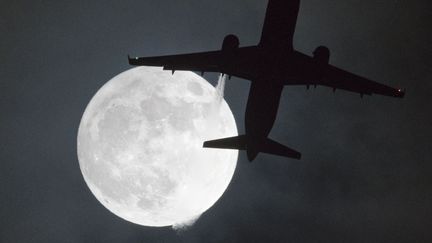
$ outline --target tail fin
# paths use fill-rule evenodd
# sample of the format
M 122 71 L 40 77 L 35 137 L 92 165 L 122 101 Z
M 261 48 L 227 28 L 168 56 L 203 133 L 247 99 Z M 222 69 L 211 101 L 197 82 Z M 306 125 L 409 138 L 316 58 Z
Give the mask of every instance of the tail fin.
M 256 155 L 259 152 L 271 154 L 297 159 L 301 159 L 301 153 L 272 140 L 268 138 L 264 142 L 258 145 L 257 151 L 249 151 L 247 153 L 252 152 L 255 156 L 247 156 L 253 159 Z M 230 149 L 245 150 L 251 149 L 255 146 L 250 146 L 248 147 L 247 140 L 245 135 L 240 135 L 240 136 L 224 138 L 215 140 L 207 141 L 204 142 L 203 147 L 210 148 Z

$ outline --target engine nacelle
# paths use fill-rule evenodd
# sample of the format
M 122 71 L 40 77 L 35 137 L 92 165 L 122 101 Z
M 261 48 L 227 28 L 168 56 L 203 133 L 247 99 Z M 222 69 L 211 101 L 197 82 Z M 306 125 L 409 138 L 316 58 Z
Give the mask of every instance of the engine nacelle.
M 222 51 L 226 52 L 230 52 L 235 50 L 235 49 L 239 48 L 239 43 L 240 45 L 239 38 L 235 35 L 232 34 L 228 35 L 224 38 L 222 46 Z
M 318 63 L 323 64 L 328 64 L 329 62 L 330 55 L 330 51 L 327 47 L 323 46 L 318 46 L 313 53 L 314 57 L 313 57 Z

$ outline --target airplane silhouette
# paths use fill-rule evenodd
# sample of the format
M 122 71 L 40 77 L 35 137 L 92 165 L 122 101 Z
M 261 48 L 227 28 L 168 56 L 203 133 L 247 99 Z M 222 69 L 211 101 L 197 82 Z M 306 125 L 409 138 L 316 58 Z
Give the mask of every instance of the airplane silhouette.
M 296 51 L 293 47 L 293 36 L 300 4 L 300 0 L 269 0 L 260 42 L 255 46 L 239 47 L 239 40 L 237 36 L 230 34 L 224 38 L 221 50 L 206 52 L 165 56 L 128 58 L 130 65 L 162 66 L 164 70 L 169 70 L 173 73 L 177 70 L 185 70 L 201 72 L 215 72 L 250 80 L 251 84 L 245 115 L 245 135 L 214 140 L 204 142 L 203 147 L 212 148 L 246 150 L 248 160 L 252 162 L 260 152 L 298 159 L 302 157 L 300 153 L 268 138 L 269 133 L 275 121 L 280 99 L 281 93 L 285 85 L 306 85 L 306 87 L 321 85 L 330 87 L 334 90 L 339 89 L 359 93 L 361 97 L 365 95 L 377 94 L 402 98 L 406 92 L 364 78 L 335 67 L 329 64 L 330 50 L 324 46 L 316 47 L 312 57 Z

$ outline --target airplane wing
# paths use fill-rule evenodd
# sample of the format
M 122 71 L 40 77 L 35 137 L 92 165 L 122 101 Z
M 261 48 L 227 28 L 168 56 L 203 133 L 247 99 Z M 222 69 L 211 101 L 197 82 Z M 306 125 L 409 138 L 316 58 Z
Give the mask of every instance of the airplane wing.
M 300 4 L 300 0 L 269 0 L 266 12 L 266 15 L 260 42 L 259 46 L 264 46 L 272 48 L 279 47 L 285 48 L 288 47 L 292 48 L 293 37 L 295 29 L 299 8 Z
M 133 57 L 135 58 L 128 57 L 129 63 L 130 65 L 141 66 L 158 66 L 163 67 L 164 70 L 170 70 L 174 71 L 179 70 L 201 72 L 201 73 L 208 72 L 214 72 L 223 73 L 231 76 L 235 76 L 249 80 L 253 80 L 257 78 L 257 73 L 249 68 L 253 63 L 253 57 L 258 48 L 255 46 L 249 46 L 236 49 L 229 53 L 225 53 L 222 51 L 214 51 L 186 54 L 146 57 Z
M 219 67 L 220 60 L 222 57 L 221 51 L 213 51 L 209 52 L 205 52 L 188 54 L 173 55 L 152 57 L 136 57 L 134 58 L 128 57 L 129 63 L 130 65 L 141 66 L 161 66 L 165 70 L 183 70 L 203 72 L 222 72 Z
M 362 96 L 366 94 L 367 95 L 377 94 L 402 98 L 406 92 L 398 88 L 394 88 L 368 79 L 341 69 L 326 63 L 320 63 L 312 57 L 296 51 L 294 54 L 296 59 L 295 69 L 300 73 L 298 77 L 286 76 L 285 79 L 285 85 L 321 85 L 330 87 L 335 90 L 340 89 L 358 93 Z
M 335 89 L 341 89 L 366 95 L 377 94 L 402 98 L 406 92 L 398 88 L 394 88 L 368 79 L 351 73 L 338 68 L 331 65 L 327 65 L 324 69 L 319 84 L 331 87 Z

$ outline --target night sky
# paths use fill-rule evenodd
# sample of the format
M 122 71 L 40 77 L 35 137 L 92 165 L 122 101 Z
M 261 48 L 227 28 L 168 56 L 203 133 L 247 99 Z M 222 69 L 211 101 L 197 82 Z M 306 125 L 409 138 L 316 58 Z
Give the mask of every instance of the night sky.
M 405 99 L 397 99 L 375 95 L 362 98 L 357 94 L 321 87 L 307 91 L 305 87 L 288 87 L 284 89 L 278 116 L 270 137 L 303 153 L 300 161 L 262 154 L 252 163 L 248 163 L 245 152 L 241 152 L 233 180 L 224 195 L 187 231 L 177 232 L 168 227 L 156 228 L 140 226 L 125 221 L 106 210 L 93 196 L 83 180 L 76 153 L 76 138 L 80 120 L 86 106 L 98 89 L 115 75 L 130 68 L 127 62 L 126 54 L 145 56 L 194 52 L 220 49 L 224 36 L 231 33 L 237 34 L 242 45 L 254 45 L 259 41 L 267 0 L 217 0 L 65 1 L 16 1 L 0 2 L 0 111 L 0 242 L 432 242 L 432 37 L 432 4 L 425 0 L 384 0 L 380 1 L 336 0 L 330 1 L 302 0 L 293 46 L 308 55 L 319 45 L 327 45 L 331 51 L 330 63 L 352 72 L 389 85 L 406 88 Z M 233 78 L 226 84 L 226 99 L 234 113 L 240 134 L 244 131 L 244 115 L 250 81 Z M 217 74 L 204 76 L 214 85 Z

